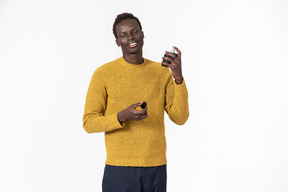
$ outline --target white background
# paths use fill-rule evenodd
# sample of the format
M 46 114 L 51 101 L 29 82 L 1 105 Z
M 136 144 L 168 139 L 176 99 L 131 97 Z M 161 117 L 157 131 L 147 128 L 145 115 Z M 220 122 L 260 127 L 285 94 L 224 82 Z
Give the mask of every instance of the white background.
M 165 50 L 170 50 L 172 45 L 178 46 L 182 52 L 183 73 L 189 93 L 190 117 L 184 126 L 174 125 L 165 115 L 166 133 L 168 148 L 168 192 L 288 192 L 288 186 L 288 94 L 288 1 L 281 0 L 197 1 L 141 1 L 43 0 L 0 0 L 0 80 L 1 86 L 0 113 L 0 192 L 49 192 L 53 191 L 86 192 L 100 191 L 106 155 L 104 143 L 104 133 L 87 134 L 82 127 L 82 120 L 86 95 L 90 79 L 95 69 L 105 63 L 121 56 L 121 49 L 117 47 L 112 32 L 112 25 L 117 14 L 124 12 L 131 12 L 141 20 L 145 36 L 144 57 L 160 62 Z

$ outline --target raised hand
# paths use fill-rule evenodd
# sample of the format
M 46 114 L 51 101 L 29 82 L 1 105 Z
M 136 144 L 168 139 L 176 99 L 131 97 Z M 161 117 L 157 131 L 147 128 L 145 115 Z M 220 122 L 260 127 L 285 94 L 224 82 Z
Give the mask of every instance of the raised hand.
M 172 53 L 166 52 L 165 51 L 165 55 L 168 55 L 172 57 L 172 58 L 164 56 L 163 58 L 162 56 L 162 60 L 167 60 L 171 62 L 171 64 L 169 64 L 165 62 L 162 61 L 162 64 L 170 68 L 171 69 L 171 73 L 176 82 L 176 83 L 181 84 L 183 80 L 181 64 L 181 52 L 177 47 L 173 46 L 173 47 L 177 52 L 178 55 L 177 56 Z

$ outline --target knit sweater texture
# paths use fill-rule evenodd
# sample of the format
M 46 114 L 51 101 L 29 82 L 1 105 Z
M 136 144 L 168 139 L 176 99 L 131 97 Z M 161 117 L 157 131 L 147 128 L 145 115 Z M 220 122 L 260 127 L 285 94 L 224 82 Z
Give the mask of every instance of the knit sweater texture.
M 97 68 L 93 74 L 87 93 L 83 119 L 83 126 L 86 132 L 90 133 L 101 132 L 105 132 L 105 143 L 107 155 L 106 164 L 111 165 L 120 166 L 147 167 L 163 165 L 167 163 L 166 154 L 166 144 L 164 120 L 164 111 L 166 111 L 169 117 L 175 124 L 182 125 L 187 121 L 189 115 L 188 98 L 188 93 L 184 79 L 182 83 L 178 84 L 174 81 L 169 68 L 163 66 L 159 63 L 144 58 L 144 63 L 137 65 L 128 63 L 122 57 L 111 62 L 105 64 Z M 117 113 L 125 109 L 131 105 L 142 101 L 147 102 L 147 111 L 148 117 L 139 121 L 133 120 L 128 120 L 120 124 L 117 118 Z

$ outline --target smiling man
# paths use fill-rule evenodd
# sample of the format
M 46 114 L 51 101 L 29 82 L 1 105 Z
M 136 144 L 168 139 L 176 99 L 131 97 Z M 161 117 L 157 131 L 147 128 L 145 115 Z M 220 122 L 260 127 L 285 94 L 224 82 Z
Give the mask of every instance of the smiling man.
M 170 119 L 175 123 L 182 126 L 187 120 L 189 115 L 188 102 L 188 94 L 184 79 L 182 75 L 181 62 L 181 53 L 179 49 L 174 47 L 179 55 L 177 57 L 173 54 L 165 52 L 171 57 L 166 57 L 161 58 L 170 61 L 170 65 L 166 62 L 158 63 L 142 57 L 142 49 L 144 42 L 144 35 L 141 24 L 137 17 L 129 13 L 123 13 L 116 17 L 113 27 L 113 32 L 116 39 L 116 44 L 121 47 L 122 53 L 122 57 L 103 65 L 96 69 L 91 79 L 87 94 L 83 119 L 83 127 L 88 133 L 105 132 L 105 143 L 107 155 L 105 169 L 102 184 L 103 192 L 165 192 L 167 176 L 166 171 L 166 145 L 164 119 L 164 111 L 166 111 Z M 144 101 L 148 104 L 144 108 L 140 107 Z

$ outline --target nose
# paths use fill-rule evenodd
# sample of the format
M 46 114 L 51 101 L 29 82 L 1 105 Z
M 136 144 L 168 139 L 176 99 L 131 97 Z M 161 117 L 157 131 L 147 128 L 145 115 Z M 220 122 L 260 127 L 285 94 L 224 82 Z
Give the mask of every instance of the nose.
M 134 34 L 133 33 L 129 33 L 127 37 L 128 37 L 128 40 L 134 39 Z

